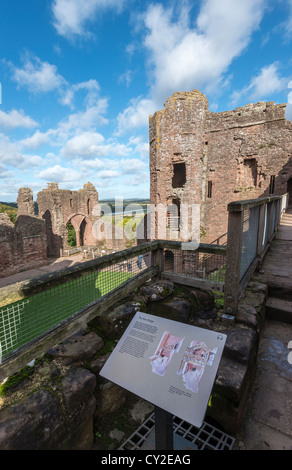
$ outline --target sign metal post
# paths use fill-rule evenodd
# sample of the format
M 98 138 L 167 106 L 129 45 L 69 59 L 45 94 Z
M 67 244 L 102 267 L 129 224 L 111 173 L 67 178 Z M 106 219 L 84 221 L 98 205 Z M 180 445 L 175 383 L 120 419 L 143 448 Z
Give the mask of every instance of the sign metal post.
M 155 405 L 155 450 L 173 450 L 173 415 L 170 413 L 162 409 Z

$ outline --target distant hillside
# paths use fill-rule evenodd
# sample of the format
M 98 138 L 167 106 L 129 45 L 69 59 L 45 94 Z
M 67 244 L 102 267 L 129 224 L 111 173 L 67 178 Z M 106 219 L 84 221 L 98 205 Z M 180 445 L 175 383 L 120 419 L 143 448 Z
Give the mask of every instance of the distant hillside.
M 15 203 L 10 203 L 0 202 L 0 213 L 6 213 L 9 217 L 14 224 L 17 216 L 17 204 Z
M 17 202 L 0 202 L 0 213 L 3 212 L 7 213 L 11 221 L 15 223 L 16 218 L 17 214 Z M 123 212 L 129 204 L 139 204 L 144 210 L 146 213 L 148 203 L 149 205 L 151 200 L 140 198 L 134 198 L 130 199 L 123 199 Z M 111 207 L 112 213 L 115 214 L 115 199 L 109 199 L 105 200 L 99 200 L 100 204 L 106 204 Z M 34 211 L 36 216 L 38 216 L 38 206 L 36 202 L 34 202 Z
M 150 199 L 137 198 L 133 198 L 131 199 L 124 199 L 122 200 L 123 204 L 123 210 L 130 204 L 138 204 L 143 207 L 144 211 L 146 211 L 148 203 L 149 205 L 150 203 Z M 106 204 L 110 206 L 113 213 L 115 212 L 115 199 L 109 199 L 105 200 L 99 200 L 99 202 L 102 206 L 102 204 Z
M 12 208 L 17 208 L 17 203 L 15 202 L 4 202 L 0 201 L 0 205 L 3 206 L 9 206 L 9 208 L 14 207 Z

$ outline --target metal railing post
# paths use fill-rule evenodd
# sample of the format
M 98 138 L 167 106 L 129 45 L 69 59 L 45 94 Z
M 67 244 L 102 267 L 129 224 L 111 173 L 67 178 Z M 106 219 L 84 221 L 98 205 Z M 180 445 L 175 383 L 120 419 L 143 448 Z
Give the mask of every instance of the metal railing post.
M 158 268 L 158 272 L 159 274 L 163 272 L 164 270 L 164 252 L 163 248 L 160 247 L 155 250 L 152 251 L 151 258 L 151 263 L 152 267 Z

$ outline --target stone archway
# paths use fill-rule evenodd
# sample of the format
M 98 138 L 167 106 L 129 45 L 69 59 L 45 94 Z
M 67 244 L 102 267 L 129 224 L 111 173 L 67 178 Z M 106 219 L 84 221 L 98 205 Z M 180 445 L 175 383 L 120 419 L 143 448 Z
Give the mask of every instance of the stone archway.
M 68 218 L 67 225 L 70 221 L 75 230 L 76 234 L 76 245 L 79 249 L 82 246 L 89 246 L 96 245 L 96 241 L 93 235 L 92 224 L 89 218 L 82 214 L 76 214 Z

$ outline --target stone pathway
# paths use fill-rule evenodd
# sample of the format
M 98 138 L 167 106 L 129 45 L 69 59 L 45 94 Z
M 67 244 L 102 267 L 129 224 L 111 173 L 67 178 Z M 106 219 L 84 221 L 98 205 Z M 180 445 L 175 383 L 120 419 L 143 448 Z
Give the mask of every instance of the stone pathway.
M 40 276 L 50 272 L 58 271 L 67 267 L 72 266 L 78 263 L 83 262 L 88 260 L 83 259 L 82 253 L 75 255 L 53 259 L 49 259 L 47 264 L 43 266 L 36 268 L 24 271 L 4 278 L 0 278 L 0 288 L 19 282 L 20 282 Z
M 266 314 L 268 318 L 289 323 L 292 323 L 292 209 L 289 209 L 282 217 L 280 226 L 276 237 L 272 243 L 263 265 L 263 273 L 259 273 L 258 277 L 269 287 L 269 296 L 266 305 Z
M 251 450 L 292 450 L 292 365 L 288 360 L 288 356 L 291 351 L 288 347 L 289 342 L 292 341 L 292 210 L 291 208 L 282 216 L 280 228 L 263 265 L 263 272 L 256 275 L 257 280 L 266 283 L 269 288 L 269 294 L 266 306 L 266 320 L 261 335 L 257 364 L 257 369 L 253 386 L 249 399 L 245 421 L 237 438 L 236 448 Z
M 292 337 L 292 325 L 266 320 L 261 336 L 259 351 L 257 362 L 257 369 L 252 390 L 250 395 L 245 418 L 242 428 L 238 434 L 235 448 L 239 449 L 254 450 L 292 450 L 292 365 L 288 361 L 288 344 Z

